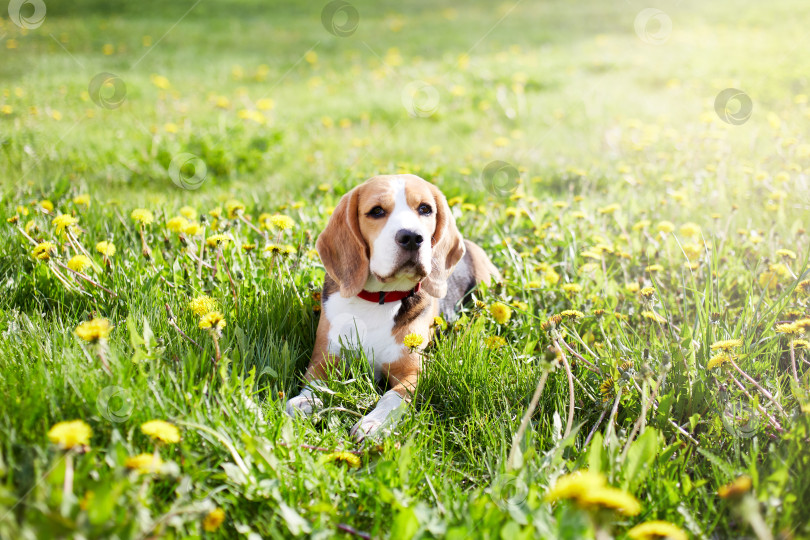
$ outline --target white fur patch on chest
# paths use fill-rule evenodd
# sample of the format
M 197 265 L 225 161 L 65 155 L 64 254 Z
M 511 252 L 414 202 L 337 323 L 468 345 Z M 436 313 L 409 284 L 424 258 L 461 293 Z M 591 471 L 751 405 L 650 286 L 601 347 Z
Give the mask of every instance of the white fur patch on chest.
M 339 354 L 342 347 L 363 351 L 374 368 L 378 368 L 386 364 L 400 359 L 405 350 L 404 345 L 397 343 L 393 335 L 394 319 L 401 305 L 400 301 L 386 303 L 382 305 L 356 297 L 346 298 L 334 293 L 324 303 L 324 312 L 329 322 L 328 349 L 330 353 Z

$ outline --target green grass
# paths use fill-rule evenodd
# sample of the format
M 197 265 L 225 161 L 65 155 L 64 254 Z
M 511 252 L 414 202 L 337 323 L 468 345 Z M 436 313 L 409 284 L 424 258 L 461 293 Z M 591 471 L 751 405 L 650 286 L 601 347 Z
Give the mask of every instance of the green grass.
M 0 20 L 0 160 L 2 233 L 0 247 L 0 538 L 300 535 L 352 537 L 349 527 L 376 537 L 624 537 L 632 525 L 666 519 L 696 538 L 809 538 L 810 354 L 776 325 L 809 316 L 807 284 L 810 147 L 810 68 L 802 57 L 808 19 L 799 0 L 659 4 L 673 22 L 668 42 L 655 46 L 640 40 L 632 25 L 645 5 L 628 2 L 473 4 L 354 2 L 361 22 L 351 37 L 335 37 L 321 25 L 321 4 L 245 2 L 148 2 L 130 5 L 52 0 L 42 27 L 23 32 L 6 17 Z M 357 417 L 373 409 L 377 393 L 365 358 L 348 354 L 346 376 L 329 382 L 325 414 L 295 423 L 283 414 L 285 399 L 296 393 L 313 345 L 323 268 L 311 249 L 340 195 L 369 175 L 414 172 L 437 184 L 452 199 L 461 233 L 483 246 L 504 275 L 505 283 L 477 291 L 461 322 L 438 332 L 427 350 L 416 399 L 387 438 L 357 446 L 348 434 Z M 544 499 L 563 474 L 588 468 L 641 502 L 636 516 Z M 165 225 L 184 205 L 195 208 L 207 236 L 220 231 L 233 237 L 220 258 L 206 248 L 201 272 L 191 247 Z M 46 436 L 54 423 L 82 418 L 93 430 L 86 453 L 60 451 Z M 753 101 L 753 115 L 742 126 L 723 123 L 713 108 L 717 94 L 729 87 L 742 89 Z M 187 303 L 204 292 L 215 298 L 228 323 L 218 341 L 222 358 Z M 88 91 L 91 79 L 106 71 L 126 83 L 126 97 L 119 108 L 97 107 Z M 193 154 L 207 165 L 200 189 L 183 190 L 172 181 L 169 166 L 179 154 Z M 408 115 L 406 86 L 415 80 L 433 85 L 438 106 L 423 117 Z M 107 317 L 114 327 L 106 344 L 85 343 L 73 333 L 81 321 Z M 151 419 L 169 420 L 181 429 L 181 442 L 157 445 L 139 427 Z M 127 457 L 157 450 L 165 463 L 159 473 L 139 475 L 125 467 Z M 98 266 L 86 273 L 96 286 L 63 268 L 81 244 Z M 735 360 L 709 370 L 713 342 L 740 338 Z M 288 215 L 296 221 L 292 231 L 256 233 L 261 213 Z M 512 164 L 521 178 L 494 184 L 482 171 L 496 159 Z M 51 222 L 61 213 L 76 215 L 81 235 L 71 244 Z M 549 374 L 524 436 L 514 440 L 543 372 Z M 744 474 L 752 479 L 751 491 L 722 499 L 717 491 Z M 337 449 L 357 452 L 359 468 L 324 459 Z M 487 310 L 496 301 L 512 306 L 511 320 L 499 325 Z M 31 240 L 58 245 L 50 261 L 36 261 Z M 226 518 L 216 532 L 204 531 L 203 518 L 217 506 Z M 134 208 L 148 208 L 156 219 L 143 229 L 129 217 Z M 93 247 L 104 239 L 118 247 L 109 267 Z M 552 326 L 542 324 L 567 309 L 584 314 Z M 287 256 L 265 253 L 267 243 L 293 246 Z M 240 218 L 225 209 L 234 198 L 245 204 Z M 484 346 L 493 335 L 505 338 L 499 349 Z M 632 286 L 656 288 L 649 301 Z M 72 202 L 80 193 L 90 195 L 89 206 Z

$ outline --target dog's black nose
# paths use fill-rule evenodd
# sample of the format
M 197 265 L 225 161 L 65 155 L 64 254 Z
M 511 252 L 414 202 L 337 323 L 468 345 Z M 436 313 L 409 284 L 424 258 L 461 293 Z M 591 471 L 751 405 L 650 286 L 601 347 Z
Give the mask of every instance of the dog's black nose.
M 423 237 L 415 232 L 401 228 L 395 235 L 395 240 L 399 246 L 406 250 L 413 251 L 418 250 L 423 241 Z

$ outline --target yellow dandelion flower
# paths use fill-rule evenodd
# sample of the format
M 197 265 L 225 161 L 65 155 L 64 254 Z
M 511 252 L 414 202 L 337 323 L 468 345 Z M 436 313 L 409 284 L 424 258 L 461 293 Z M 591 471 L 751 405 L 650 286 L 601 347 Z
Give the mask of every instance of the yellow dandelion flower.
M 776 288 L 778 284 L 778 276 L 772 272 L 767 271 L 760 274 L 758 278 L 758 282 L 760 286 L 764 288 L 766 287 L 771 290 Z
M 520 311 L 528 311 L 530 306 L 526 303 L 518 300 L 514 300 L 511 304 L 513 307 Z
M 209 247 L 221 247 L 226 245 L 231 241 L 231 237 L 225 234 L 216 234 L 207 238 L 206 242 Z
M 651 310 L 646 310 L 641 312 L 642 317 L 657 323 L 664 324 L 667 322 L 665 318 Z
M 498 324 L 504 324 L 510 320 L 512 314 L 512 310 L 506 305 L 500 302 L 496 302 L 491 304 L 489 308 L 490 313 Z
M 333 462 L 345 463 L 353 468 L 358 468 L 361 464 L 361 460 L 359 456 L 353 453 L 344 451 L 340 452 L 335 452 L 325 455 L 322 459 L 322 463 Z
M 446 330 L 447 328 L 447 323 L 441 316 L 437 316 L 433 318 L 433 326 L 434 326 L 442 330 Z M 317 301 L 321 301 L 319 297 Z
M 671 233 L 675 230 L 675 226 L 672 222 L 668 221 L 660 221 L 656 226 L 656 230 L 660 233 L 667 234 Z
M 166 90 L 170 88 L 171 84 L 165 76 L 156 74 L 150 74 L 150 81 L 158 88 L 162 90 Z
M 701 230 L 700 226 L 696 224 L 691 222 L 687 222 L 680 227 L 679 231 L 682 236 L 695 238 L 701 236 Z
M 412 350 L 418 347 L 423 343 L 424 339 L 420 334 L 414 333 L 408 333 L 403 339 L 403 345 L 408 348 Z
M 67 214 L 60 214 L 52 220 L 52 224 L 56 227 L 57 234 L 61 234 L 66 228 L 72 228 L 78 223 L 78 219 L 71 215 Z
M 632 283 L 627 283 L 625 286 L 625 290 L 626 290 L 631 293 L 635 293 L 639 292 L 640 288 L 639 284 L 634 282 Z
M 201 317 L 215 310 L 217 306 L 216 301 L 212 298 L 206 295 L 199 295 L 191 300 L 188 305 L 189 309 L 197 315 Z
M 257 101 L 256 104 L 257 109 L 263 111 L 268 111 L 273 109 L 275 105 L 274 100 L 269 98 L 262 98 Z
M 241 201 L 235 200 L 230 200 L 225 203 L 225 207 L 228 217 L 232 219 L 236 217 L 240 213 L 244 212 L 245 206 Z
M 93 343 L 105 340 L 108 338 L 111 330 L 111 326 L 109 320 L 105 318 L 95 318 L 89 321 L 86 321 L 78 325 L 74 331 L 76 336 L 85 341 Z
M 114 255 L 116 251 L 115 245 L 111 242 L 106 241 L 102 241 L 97 243 L 95 247 L 96 251 L 107 257 L 110 257 Z
M 797 259 L 797 255 L 794 251 L 787 249 L 780 249 L 776 251 L 776 255 L 788 259 L 795 260 Z
M 582 252 L 582 254 L 581 254 L 583 258 L 589 258 L 595 260 L 602 261 L 603 257 L 601 253 L 591 250 L 587 250 Z
M 622 514 L 632 516 L 637 515 L 641 510 L 641 505 L 637 499 L 630 494 L 620 489 L 608 486 L 602 486 L 586 492 L 577 500 L 578 505 L 588 508 L 596 507 L 614 510 Z
M 81 420 L 75 420 L 73 421 L 66 421 L 60 422 L 51 427 L 47 434 L 48 438 L 55 444 L 59 445 L 60 448 L 68 450 L 77 447 L 88 446 L 92 433 L 91 427 Z
M 50 200 L 44 199 L 46 200 L 42 200 L 38 203 L 40 207 L 48 213 L 52 212 L 54 210 L 54 206 L 52 202 Z
M 193 237 L 199 235 L 204 231 L 203 227 L 199 224 L 194 222 L 190 222 L 183 230 L 185 234 Z
M 788 334 L 788 335 L 797 334 L 801 333 L 801 329 L 797 325 L 793 323 L 780 323 L 775 326 L 775 330 L 777 333 Z
M 190 206 L 184 206 L 179 209 L 179 213 L 184 217 L 190 220 L 197 218 L 197 213 L 196 209 Z
M 602 401 L 605 402 L 612 400 L 615 395 L 615 382 L 612 377 L 608 377 L 599 385 L 599 391 L 602 397 Z
M 506 340 L 499 336 L 494 335 L 492 336 L 488 336 L 484 341 L 485 347 L 488 349 L 496 350 L 506 345 Z
M 557 284 L 560 280 L 560 276 L 553 268 L 549 267 L 543 271 L 542 277 L 545 282 L 548 286 L 552 286 Z
M 562 322 L 562 317 L 558 314 L 552 316 L 541 324 L 541 328 L 546 331 L 549 329 L 558 325 Z
M 604 207 L 598 208 L 597 211 L 599 214 L 608 215 L 612 214 L 619 210 L 622 207 L 618 204 L 614 203 Z
M 180 433 L 178 428 L 174 425 L 168 422 L 161 420 L 153 420 L 142 424 L 141 427 L 141 431 L 145 434 L 155 439 L 168 443 L 176 443 L 180 441 Z
M 278 214 L 270 217 L 270 222 L 275 229 L 282 231 L 290 229 L 294 227 L 295 223 L 293 219 L 287 216 Z
M 750 491 L 752 487 L 752 481 L 750 477 L 746 475 L 742 475 L 729 484 L 723 486 L 718 489 L 718 495 L 722 498 L 738 498 Z
M 805 294 L 810 294 L 810 279 L 805 279 L 807 280 L 803 280 L 798 283 L 796 288 L 796 292 L 801 292 Z
M 787 308 L 782 313 L 782 317 L 790 321 L 795 320 L 802 318 L 803 312 L 801 309 L 793 308 Z
M 143 225 L 148 225 L 154 222 L 154 217 L 151 211 L 141 208 L 139 208 L 132 211 L 130 215 L 131 219 Z
M 688 540 L 688 535 L 678 527 L 666 521 L 655 520 L 653 521 L 645 522 L 635 526 L 627 532 L 628 537 L 634 540 Z
M 703 248 L 700 244 L 694 243 L 687 243 L 682 245 L 683 251 L 689 261 L 695 261 L 699 259 L 703 252 Z
M 641 231 L 645 230 L 651 226 L 651 221 L 649 220 L 643 219 L 645 220 L 640 220 L 633 225 L 632 228 L 633 231 Z
M 706 370 L 711 370 L 717 367 L 721 366 L 734 358 L 726 352 L 721 352 L 710 359 L 706 366 Z
M 742 339 L 728 339 L 730 340 L 725 340 L 714 342 L 710 347 L 711 350 L 720 350 L 727 351 L 742 346 Z
M 810 318 L 804 318 L 796 320 L 793 324 L 803 333 L 807 333 L 810 329 Z
M 83 272 L 86 268 L 92 267 L 92 261 L 87 256 L 83 255 L 76 255 L 68 261 L 67 265 L 69 269 L 79 272 Z
M 219 332 L 226 327 L 226 321 L 223 314 L 218 311 L 212 311 L 202 316 L 199 322 L 198 327 L 201 329 L 208 329 Z
M 639 291 L 641 296 L 645 298 L 649 298 L 653 296 L 655 292 L 655 288 L 648 286 L 643 288 Z M 636 285 L 638 284 L 633 284 Z
M 225 513 L 223 509 L 219 508 L 215 508 L 210 512 L 203 518 L 203 527 L 206 532 L 215 532 L 222 524 L 225 520 Z
M 287 245 L 270 244 L 265 247 L 263 251 L 270 253 L 274 255 L 280 255 L 285 256 L 293 254 L 295 252 L 295 248 L 293 246 Z
M 571 309 L 572 310 L 565 310 L 559 313 L 562 318 L 566 318 L 576 320 L 581 318 L 585 315 L 580 311 Z
M 561 285 L 564 292 L 574 295 L 582 291 L 582 287 L 580 284 L 572 283 L 568 283 Z
M 565 475 L 559 478 L 554 485 L 546 494 L 543 499 L 547 502 L 556 502 L 562 500 L 576 500 L 583 496 L 589 491 L 599 488 L 604 487 L 606 483 L 606 478 L 601 474 L 584 470 Z
M 173 232 L 178 233 L 185 231 L 189 224 L 188 220 L 184 217 L 180 216 L 177 216 L 170 219 L 166 222 L 167 229 Z
M 56 252 L 56 245 L 50 242 L 40 242 L 31 252 L 32 257 L 38 260 L 49 260 L 52 254 Z
M 81 194 L 76 196 L 75 196 L 72 200 L 74 204 L 79 205 L 89 206 L 90 202 L 90 196 L 87 194 Z
M 797 348 L 810 349 L 810 341 L 809 341 L 805 339 L 793 339 L 795 340 L 791 340 L 790 344 L 794 349 Z
M 663 266 L 659 264 L 653 264 L 646 267 L 645 271 L 649 273 L 653 273 L 660 272 L 664 270 Z
M 125 463 L 126 468 L 137 471 L 140 474 L 154 474 L 160 472 L 163 464 L 163 461 L 158 454 L 142 453 L 138 455 L 126 458 Z
M 769 270 L 779 277 L 779 278 L 783 278 L 790 277 L 791 273 L 789 267 L 783 263 L 776 263 L 769 266 Z

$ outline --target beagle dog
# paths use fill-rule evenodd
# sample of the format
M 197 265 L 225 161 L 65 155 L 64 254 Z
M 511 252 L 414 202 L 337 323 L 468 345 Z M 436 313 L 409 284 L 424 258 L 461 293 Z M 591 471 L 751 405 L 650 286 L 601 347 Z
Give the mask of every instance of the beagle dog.
M 422 367 L 420 353 L 429 340 L 433 318 L 439 314 L 451 320 L 464 297 L 480 282 L 489 284 L 492 278 L 500 279 L 499 273 L 479 246 L 462 238 L 444 195 L 432 184 L 415 175 L 376 175 L 343 196 L 315 244 L 326 271 L 321 301 L 321 311 L 313 354 L 304 376 L 307 383 L 298 396 L 287 401 L 286 410 L 290 416 L 310 415 L 323 405 L 315 393 L 318 385 L 338 365 L 341 348 L 361 349 L 371 363 L 378 381 L 387 380 L 389 388 L 372 412 L 362 418 L 351 430 L 357 441 L 375 434 L 392 412 L 411 399 Z M 415 333 L 423 339 L 418 347 L 410 349 L 403 344 L 404 336 Z

